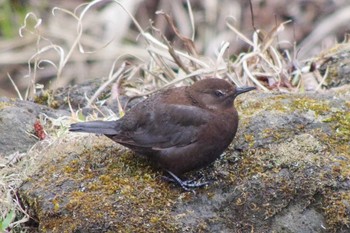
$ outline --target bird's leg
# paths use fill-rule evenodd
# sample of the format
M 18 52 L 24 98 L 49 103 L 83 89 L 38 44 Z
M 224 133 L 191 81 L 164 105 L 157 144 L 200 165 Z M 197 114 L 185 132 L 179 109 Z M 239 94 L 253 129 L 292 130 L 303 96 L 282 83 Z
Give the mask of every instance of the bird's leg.
M 185 191 L 191 191 L 191 189 L 205 186 L 206 185 L 210 183 L 208 182 L 201 182 L 194 180 L 188 180 L 184 181 L 180 179 L 180 178 L 170 171 L 166 170 L 167 172 L 172 178 L 169 178 L 168 180 L 179 184 Z

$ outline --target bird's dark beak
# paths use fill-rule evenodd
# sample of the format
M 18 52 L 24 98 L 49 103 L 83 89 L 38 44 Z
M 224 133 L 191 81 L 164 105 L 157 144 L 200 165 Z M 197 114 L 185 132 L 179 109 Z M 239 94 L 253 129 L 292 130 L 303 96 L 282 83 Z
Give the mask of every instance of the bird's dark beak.
M 240 95 L 241 94 L 249 91 L 254 90 L 257 88 L 255 87 L 238 87 L 240 88 L 236 88 L 236 96 Z

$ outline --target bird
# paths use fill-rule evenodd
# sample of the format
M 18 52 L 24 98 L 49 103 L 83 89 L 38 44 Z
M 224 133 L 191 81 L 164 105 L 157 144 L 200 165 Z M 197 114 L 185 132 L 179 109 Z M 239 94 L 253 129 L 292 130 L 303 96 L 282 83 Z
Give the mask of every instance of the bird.
M 203 184 L 195 184 L 180 178 L 184 173 L 206 167 L 219 158 L 235 137 L 239 120 L 237 111 L 234 106 L 234 99 L 241 94 L 256 89 L 255 87 L 237 87 L 224 79 L 213 77 L 200 80 L 189 86 L 174 87 L 157 92 L 128 110 L 123 117 L 115 121 L 95 121 L 74 123 L 70 125 L 69 131 L 101 134 L 141 155 L 149 157 L 151 161 L 161 167 L 171 176 L 173 181 L 177 183 L 185 190 L 189 190 L 195 187 L 203 186 Z

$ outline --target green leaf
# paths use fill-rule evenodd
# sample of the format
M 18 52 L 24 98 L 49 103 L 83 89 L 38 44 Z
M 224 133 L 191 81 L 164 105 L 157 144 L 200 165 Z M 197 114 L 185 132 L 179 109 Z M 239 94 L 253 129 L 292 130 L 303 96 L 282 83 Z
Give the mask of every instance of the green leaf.
M 8 228 L 12 221 L 14 217 L 15 213 L 12 209 L 6 216 L 4 219 L 0 220 L 0 229 L 2 233 L 4 231 Z

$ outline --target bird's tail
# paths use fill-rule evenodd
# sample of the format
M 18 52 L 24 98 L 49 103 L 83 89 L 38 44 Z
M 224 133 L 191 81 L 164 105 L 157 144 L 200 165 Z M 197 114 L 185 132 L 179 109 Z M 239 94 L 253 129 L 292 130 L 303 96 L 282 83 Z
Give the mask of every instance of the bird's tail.
M 100 134 L 109 135 L 116 135 L 118 132 L 118 125 L 116 121 L 91 121 L 89 122 L 84 122 L 72 124 L 70 126 L 69 131 L 76 132 L 83 132 Z

